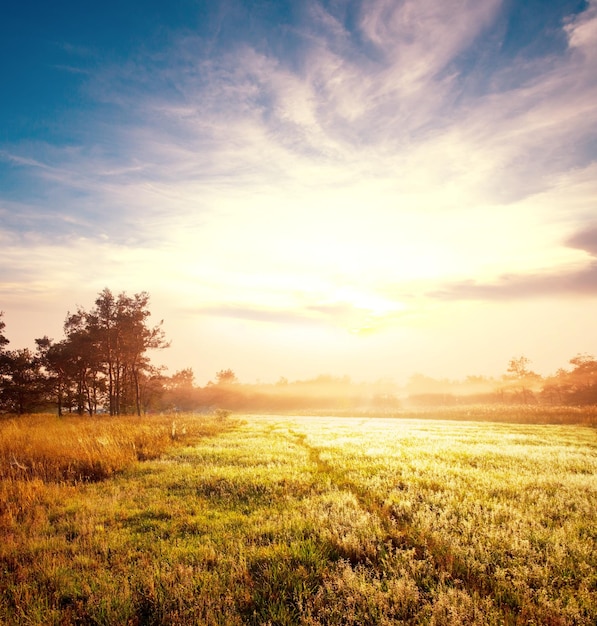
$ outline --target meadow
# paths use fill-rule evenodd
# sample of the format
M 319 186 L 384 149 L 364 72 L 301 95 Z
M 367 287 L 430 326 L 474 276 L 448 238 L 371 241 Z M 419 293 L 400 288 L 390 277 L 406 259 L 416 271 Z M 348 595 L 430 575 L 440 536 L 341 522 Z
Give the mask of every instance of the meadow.
M 597 624 L 597 430 L 587 425 L 498 423 L 469 420 L 259 416 L 241 418 L 177 416 L 137 418 L 63 418 L 36 416 L 0 421 L 0 624 L 207 624 L 287 624 L 574 625 Z

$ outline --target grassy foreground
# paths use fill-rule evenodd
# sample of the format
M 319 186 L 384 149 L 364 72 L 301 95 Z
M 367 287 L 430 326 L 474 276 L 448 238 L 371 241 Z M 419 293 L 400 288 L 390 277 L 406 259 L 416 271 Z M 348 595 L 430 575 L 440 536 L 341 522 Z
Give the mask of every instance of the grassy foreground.
M 246 417 L 242 424 L 209 418 L 185 418 L 172 432 L 172 418 L 115 423 L 61 420 L 0 422 L 0 624 L 306 624 L 422 624 L 445 625 L 479 624 L 594 625 L 597 618 L 597 432 L 585 426 L 528 425 L 422 420 L 269 417 Z

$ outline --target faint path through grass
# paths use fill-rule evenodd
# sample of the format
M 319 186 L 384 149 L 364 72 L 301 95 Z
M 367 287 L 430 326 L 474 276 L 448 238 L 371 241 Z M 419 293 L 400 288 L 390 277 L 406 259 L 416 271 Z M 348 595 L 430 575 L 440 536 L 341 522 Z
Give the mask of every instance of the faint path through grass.
M 589 623 L 594 619 L 597 586 L 595 541 L 597 533 L 593 512 L 597 499 L 597 438 L 590 428 L 545 427 L 434 423 L 353 420 L 351 425 L 330 422 L 320 427 L 304 422 L 288 430 L 290 438 L 305 449 L 312 463 L 338 490 L 353 493 L 360 507 L 376 520 L 382 531 L 377 554 L 371 565 L 383 572 L 389 563 L 386 549 L 412 553 L 414 560 L 433 566 L 435 584 L 499 607 L 502 623 L 523 624 L 528 619 L 539 619 L 539 623 Z M 562 600 L 554 600 L 562 592 Z
M 466 587 L 470 592 L 482 595 L 491 595 L 493 590 L 491 581 L 484 577 L 476 576 L 457 555 L 453 554 L 445 544 L 438 544 L 429 536 L 424 536 L 409 524 L 400 521 L 392 512 L 392 508 L 386 505 L 364 486 L 349 478 L 347 472 L 323 458 L 319 447 L 309 444 L 307 434 L 288 429 L 290 439 L 308 451 L 309 460 L 317 467 L 318 472 L 328 477 L 333 485 L 340 491 L 352 493 L 360 506 L 376 519 L 383 531 L 377 557 L 372 563 L 370 554 L 366 560 L 373 566 L 379 566 L 388 553 L 388 549 L 413 550 L 415 558 L 419 560 L 431 560 L 437 570 L 438 574 L 442 573 Z

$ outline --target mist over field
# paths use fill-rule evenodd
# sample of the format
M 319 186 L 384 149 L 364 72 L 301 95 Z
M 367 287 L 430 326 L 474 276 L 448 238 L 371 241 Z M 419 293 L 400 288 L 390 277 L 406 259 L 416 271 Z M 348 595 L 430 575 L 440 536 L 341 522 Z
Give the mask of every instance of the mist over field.
M 208 413 L 218 410 L 255 411 L 298 413 L 318 411 L 330 414 L 394 415 L 404 417 L 408 411 L 454 408 L 483 405 L 492 407 L 493 417 L 511 420 L 511 406 L 519 405 L 516 421 L 558 421 L 591 423 L 594 419 L 593 405 L 597 405 L 597 359 L 588 353 L 578 354 L 551 376 L 543 377 L 532 369 L 530 359 L 525 356 L 510 358 L 506 371 L 500 377 L 468 376 L 465 380 L 437 379 L 414 373 L 405 385 L 399 385 L 389 377 L 370 382 L 353 381 L 349 376 L 337 377 L 323 374 L 310 379 L 294 381 L 281 377 L 274 383 L 242 383 L 231 368 L 221 370 L 204 386 L 196 385 L 194 370 L 188 366 L 169 376 L 163 366 L 155 365 L 150 357 L 170 347 L 161 321 L 152 326 L 148 292 L 129 295 L 123 292 L 117 295 L 107 288 L 98 293 L 93 308 L 78 307 L 75 313 L 68 313 L 63 326 L 64 338 L 56 341 L 46 335 L 35 339 L 36 351 L 25 348 L 11 349 L 0 310 L 0 412 L 20 414 L 52 410 L 58 414 L 117 415 L 188 411 Z M 454 414 L 461 418 L 469 413 L 457 410 Z

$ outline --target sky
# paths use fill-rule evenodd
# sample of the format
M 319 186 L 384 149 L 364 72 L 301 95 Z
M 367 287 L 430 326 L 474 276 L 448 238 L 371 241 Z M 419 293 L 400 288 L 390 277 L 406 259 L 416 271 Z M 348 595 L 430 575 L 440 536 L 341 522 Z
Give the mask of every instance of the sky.
M 200 385 L 228 367 L 244 382 L 295 380 L 327 373 L 369 382 L 382 378 L 403 382 L 414 372 L 457 380 L 469 375 L 501 376 L 511 358 L 525 355 L 539 374 L 552 374 L 578 353 L 597 353 L 597 0 L 170 0 L 107 0 L 100 2 L 22 0 L 4 5 L 0 27 L 0 303 L 11 348 L 33 347 L 35 337 L 62 338 L 64 317 L 79 306 L 90 310 L 99 291 L 149 292 L 152 324 L 161 321 L 171 346 L 152 358 L 172 372 L 191 366 Z

